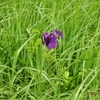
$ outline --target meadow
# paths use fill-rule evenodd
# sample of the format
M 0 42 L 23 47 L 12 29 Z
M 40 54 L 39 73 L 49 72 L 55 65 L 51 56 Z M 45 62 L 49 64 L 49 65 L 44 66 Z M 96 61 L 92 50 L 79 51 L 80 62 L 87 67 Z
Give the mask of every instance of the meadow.
M 99 100 L 100 98 L 100 39 L 100 0 L 0 0 L 0 100 Z M 58 47 L 50 50 L 48 50 L 42 43 L 41 37 L 45 31 L 49 33 L 56 29 L 58 29 L 62 32 L 64 39 L 58 38 Z

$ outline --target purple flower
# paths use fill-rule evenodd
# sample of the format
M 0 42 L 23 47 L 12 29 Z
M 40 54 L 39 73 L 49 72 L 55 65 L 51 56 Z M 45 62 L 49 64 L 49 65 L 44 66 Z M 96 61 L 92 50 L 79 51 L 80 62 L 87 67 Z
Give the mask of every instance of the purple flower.
M 42 42 L 49 50 L 53 48 L 56 48 L 58 43 L 57 44 L 57 39 L 56 34 L 62 38 L 63 38 L 62 33 L 61 31 L 60 33 L 60 31 L 56 29 L 55 31 L 48 34 L 49 33 L 44 33 L 42 37 Z
M 56 32 L 56 34 L 62 38 L 63 38 L 62 33 L 62 32 L 56 29 L 54 32 Z

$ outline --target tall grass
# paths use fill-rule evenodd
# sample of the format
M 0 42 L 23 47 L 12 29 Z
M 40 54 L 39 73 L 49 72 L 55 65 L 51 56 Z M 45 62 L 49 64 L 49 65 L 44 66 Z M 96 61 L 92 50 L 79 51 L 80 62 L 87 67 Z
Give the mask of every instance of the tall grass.
M 100 1 L 98 0 L 40 0 L 1 0 L 0 3 L 0 100 L 87 100 L 85 99 L 92 100 L 100 100 L 100 95 L 96 94 L 97 95 L 89 95 L 88 92 L 100 92 Z M 41 35 L 45 32 L 50 32 L 54 30 L 54 29 L 58 29 L 62 31 L 64 38 L 63 40 L 59 39 L 59 46 L 55 49 L 49 50 L 42 44 L 41 39 Z

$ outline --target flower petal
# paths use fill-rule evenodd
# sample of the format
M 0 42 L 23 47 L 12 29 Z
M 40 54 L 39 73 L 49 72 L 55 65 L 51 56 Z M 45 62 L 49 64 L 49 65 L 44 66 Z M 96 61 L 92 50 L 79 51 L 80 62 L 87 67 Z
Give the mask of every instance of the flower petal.
M 57 47 L 57 39 L 55 34 L 54 33 L 50 33 L 50 38 L 51 36 L 50 41 L 50 43 L 54 49 L 55 48 Z
M 50 34 L 49 34 L 45 32 L 43 35 L 46 39 Z
M 47 45 L 46 46 L 49 50 L 53 48 L 51 44 L 50 43 Z
M 49 36 L 49 34 L 48 33 L 44 33 L 42 37 L 41 36 L 42 40 L 42 43 L 45 44 L 46 44 L 46 39 L 47 39 L 48 43 L 49 41 L 50 40 L 46 38 L 50 37 Z
M 57 35 L 61 37 L 62 39 L 63 37 L 62 32 L 56 29 L 55 31 Z
M 49 36 L 43 40 L 45 40 L 45 43 L 43 44 L 48 45 L 50 42 L 50 36 Z

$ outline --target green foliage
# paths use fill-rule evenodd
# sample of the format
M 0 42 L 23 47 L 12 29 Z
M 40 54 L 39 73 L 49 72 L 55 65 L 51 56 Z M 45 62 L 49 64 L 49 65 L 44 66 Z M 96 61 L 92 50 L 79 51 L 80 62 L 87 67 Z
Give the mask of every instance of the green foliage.
M 88 92 L 100 92 L 100 34 L 100 0 L 59 0 L 59 2 L 56 0 L 1 0 L 0 3 L 0 100 L 59 100 L 84 100 L 88 99 L 93 100 L 99 100 L 100 96 L 96 94 L 97 95 L 88 95 Z M 63 40 L 59 39 L 58 43 L 58 47 L 55 49 L 49 50 L 42 44 L 41 37 L 44 32 L 50 32 L 55 29 L 58 29 L 62 31 L 64 38 Z

